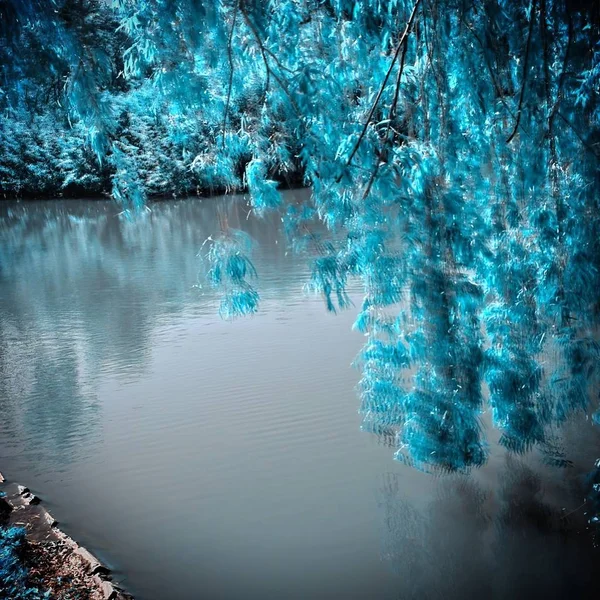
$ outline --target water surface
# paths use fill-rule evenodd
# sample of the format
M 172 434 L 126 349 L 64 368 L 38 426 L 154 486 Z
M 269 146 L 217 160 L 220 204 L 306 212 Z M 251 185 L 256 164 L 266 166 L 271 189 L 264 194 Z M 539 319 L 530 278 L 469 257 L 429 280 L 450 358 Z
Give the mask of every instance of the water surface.
M 360 374 L 350 366 L 364 338 L 351 330 L 356 310 L 328 315 L 321 300 L 302 292 L 309 273 L 306 257 L 288 252 L 279 218 L 254 219 L 243 198 L 157 202 L 143 218 L 132 223 L 119 218 L 114 204 L 102 201 L 5 204 L 0 207 L 0 467 L 7 477 L 25 484 L 38 493 L 65 530 L 111 565 L 124 585 L 140 599 L 330 599 L 479 598 L 586 597 L 598 558 L 586 534 L 577 483 L 581 472 L 593 464 L 599 439 L 587 421 L 572 423 L 565 437 L 577 466 L 568 472 L 542 467 L 534 457 L 519 461 L 495 450 L 488 466 L 469 477 L 433 478 L 392 461 L 393 450 L 375 436 L 361 432 L 355 387 Z M 217 317 L 219 294 L 204 285 L 204 267 L 198 254 L 205 239 L 218 230 L 219 214 L 254 237 L 262 305 L 258 315 L 229 323 Z M 350 291 L 357 305 L 361 299 L 357 284 Z

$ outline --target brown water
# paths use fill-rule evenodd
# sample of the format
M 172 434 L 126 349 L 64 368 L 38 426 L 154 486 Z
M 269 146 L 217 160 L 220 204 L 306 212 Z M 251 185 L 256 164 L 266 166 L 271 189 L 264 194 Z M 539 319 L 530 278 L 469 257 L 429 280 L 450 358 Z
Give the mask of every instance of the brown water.
M 350 330 L 356 311 L 328 315 L 321 300 L 302 293 L 308 276 L 307 257 L 288 253 L 278 217 L 257 221 L 241 198 L 157 203 L 141 221 L 124 222 L 111 202 L 56 202 L 0 206 L 0 467 L 8 478 L 26 484 L 39 494 L 65 530 L 111 565 L 124 585 L 141 599 L 343 599 L 593 597 L 591 582 L 599 559 L 582 530 L 582 511 L 576 485 L 581 471 L 593 464 L 599 437 L 585 421 L 573 424 L 567 436 L 577 467 L 567 472 L 541 467 L 534 457 L 521 464 L 495 451 L 489 466 L 470 477 L 434 478 L 392 461 L 393 451 L 375 436 L 361 432 L 355 388 L 359 375 L 350 365 L 362 343 L 362 336 Z M 204 268 L 198 254 L 204 240 L 218 229 L 218 211 L 227 214 L 230 225 L 248 231 L 258 243 L 255 257 L 262 303 L 259 315 L 229 323 L 217 317 L 218 293 L 199 284 Z M 358 305 L 359 287 L 351 292 Z

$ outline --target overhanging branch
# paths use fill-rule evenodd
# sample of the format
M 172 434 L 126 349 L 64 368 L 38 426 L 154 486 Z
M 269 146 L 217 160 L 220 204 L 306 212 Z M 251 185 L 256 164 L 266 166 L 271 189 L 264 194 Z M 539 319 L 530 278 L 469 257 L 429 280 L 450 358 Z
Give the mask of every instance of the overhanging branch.
M 349 166 L 361 143 L 371 122 L 373 115 L 382 96 L 394 66 L 402 50 L 405 45 L 416 15 L 420 0 L 416 0 L 410 16 L 400 40 L 396 48 L 390 65 L 373 104 L 372 105 L 362 130 L 343 168 L 345 168 Z M 336 179 L 337 184 L 342 179 L 342 173 Z

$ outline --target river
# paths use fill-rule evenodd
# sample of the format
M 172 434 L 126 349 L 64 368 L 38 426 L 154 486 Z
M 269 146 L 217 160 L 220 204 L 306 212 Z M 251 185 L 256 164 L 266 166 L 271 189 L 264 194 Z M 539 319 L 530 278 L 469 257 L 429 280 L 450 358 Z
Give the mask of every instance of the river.
M 217 599 L 296 600 L 446 598 L 554 598 L 594 596 L 598 556 L 585 532 L 575 483 L 596 455 L 600 437 L 583 419 L 566 428 L 577 467 L 569 471 L 545 468 L 535 457 L 517 461 L 496 448 L 488 465 L 470 477 L 432 477 L 396 462 L 385 441 L 361 430 L 355 386 L 361 374 L 350 366 L 364 339 L 351 328 L 357 310 L 328 314 L 321 300 L 302 291 L 309 276 L 308 258 L 288 251 L 279 216 L 255 219 L 242 197 L 156 202 L 144 216 L 131 222 L 117 216 L 119 209 L 108 201 L 56 201 L 40 203 L 5 203 L 0 206 L 0 468 L 7 478 L 27 485 L 41 497 L 62 528 L 113 568 L 119 581 L 140 600 Z M 202 243 L 218 230 L 219 214 L 226 215 L 230 225 L 247 231 L 257 242 L 254 259 L 262 302 L 258 314 L 228 323 L 218 317 L 219 293 L 205 285 Z M 360 305 L 360 286 L 353 283 L 350 296 Z

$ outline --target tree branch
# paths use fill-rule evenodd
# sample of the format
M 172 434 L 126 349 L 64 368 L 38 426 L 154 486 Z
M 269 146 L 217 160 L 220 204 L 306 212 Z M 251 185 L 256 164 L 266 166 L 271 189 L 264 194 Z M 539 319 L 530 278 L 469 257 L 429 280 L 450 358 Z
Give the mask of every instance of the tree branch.
M 523 79 L 520 92 L 515 124 L 512 132 L 506 141 L 507 144 L 511 142 L 517 132 L 520 122 L 525 89 L 527 80 L 529 58 L 534 19 L 534 13 L 536 6 L 536 0 L 531 0 L 530 11 L 530 16 L 528 33 L 523 70 Z
M 575 128 L 571 122 L 558 110 L 557 110 L 556 114 L 564 121 L 566 125 L 568 125 L 573 132 L 585 148 L 593 154 L 598 158 L 600 158 L 600 153 L 594 147 L 594 146 L 589 144 Z
M 234 68 L 232 52 L 232 40 L 237 18 L 238 11 L 240 6 L 240 0 L 237 0 L 235 8 L 228 40 L 228 44 L 227 49 L 229 65 L 230 69 L 229 76 L 227 98 L 223 120 L 222 133 L 222 149 L 225 145 L 225 132 L 229 109 L 232 87 L 233 82 Z
M 403 33 L 394 53 L 390 66 L 386 74 L 373 104 L 372 105 L 362 130 L 343 168 L 345 168 L 349 166 L 363 139 L 379 102 L 384 91 L 391 73 L 401 51 L 405 44 L 407 39 L 416 15 L 417 9 L 421 0 L 416 0 L 412 11 Z M 335 180 L 338 184 L 342 177 L 341 173 Z
M 566 74 L 566 68 L 569 60 L 573 29 L 572 19 L 570 15 L 568 15 L 568 36 L 562 68 L 559 78 L 558 84 L 557 95 L 554 103 L 548 117 L 548 134 L 551 138 L 553 134 L 553 122 L 558 110 L 559 105 L 562 98 L 562 91 Z
M 379 159 L 372 173 L 362 196 L 362 200 L 366 199 L 376 178 L 382 162 L 387 160 L 387 147 L 393 137 L 389 137 L 390 131 L 394 131 L 392 127 L 392 123 L 395 116 L 398 102 L 401 84 L 401 80 L 404 69 L 405 63 L 407 45 L 405 43 L 403 46 L 400 64 L 396 79 L 394 97 L 390 108 L 386 130 L 384 135 L 383 146 L 379 155 Z
M 279 61 L 275 58 L 274 54 L 265 47 L 253 22 L 252 22 L 243 5 L 243 0 L 240 0 L 240 11 L 258 46 L 265 68 L 267 77 L 265 95 L 270 85 L 270 78 L 272 77 L 278 83 L 282 90 L 288 97 L 298 117 L 302 119 L 302 114 L 298 106 L 281 77 L 271 69 L 267 58 L 267 54 L 272 55 L 279 66 Z
M 506 101 L 504 95 L 488 57 L 485 46 L 483 42 L 471 24 L 468 23 L 462 15 L 461 17 L 462 21 L 472 34 L 475 39 L 481 47 L 484 60 L 491 77 L 492 83 L 500 100 L 507 110 L 507 111 L 512 118 L 516 118 L 516 117 Z

